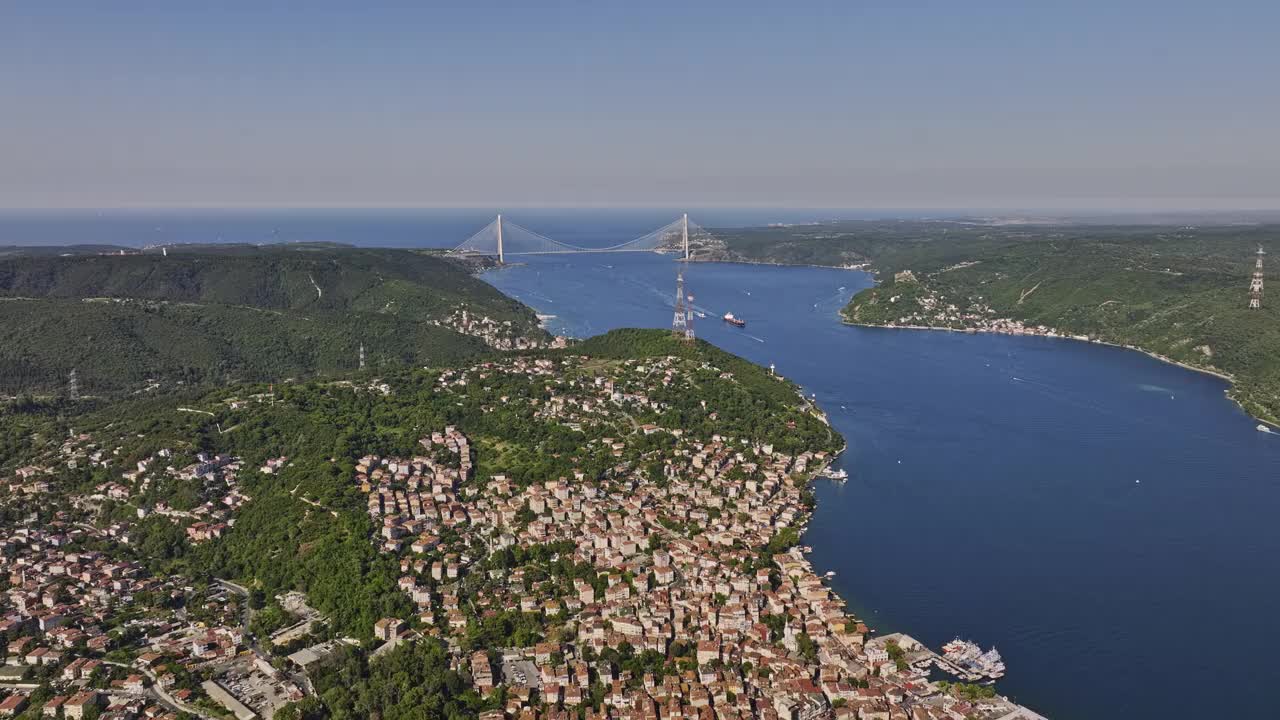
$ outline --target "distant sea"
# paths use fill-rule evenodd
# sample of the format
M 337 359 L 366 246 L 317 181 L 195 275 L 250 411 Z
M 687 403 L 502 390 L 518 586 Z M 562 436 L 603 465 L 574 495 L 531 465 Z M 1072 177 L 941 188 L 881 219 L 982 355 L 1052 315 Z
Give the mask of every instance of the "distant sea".
M 500 210 L 506 218 L 533 230 L 579 246 L 606 246 L 635 237 L 662 226 L 688 211 L 690 220 L 705 227 L 720 228 L 873 219 L 970 219 L 1088 223 L 1244 223 L 1280 221 L 1280 211 L 1193 213 L 1104 213 L 1093 211 L 980 210 L 948 209 L 909 210 L 746 208 L 591 208 L 341 209 L 260 209 L 0 210 L 0 245 L 112 245 L 136 247 L 182 243 L 228 243 L 329 242 L 373 247 L 454 247 L 490 222 Z
M 327 242 L 374 247 L 454 247 L 489 223 L 500 209 L 458 209 L 101 210 L 0 210 L 0 245 L 112 245 L 135 247 L 184 243 L 236 243 Z M 791 209 L 700 209 L 653 208 L 633 209 L 516 209 L 501 210 L 506 218 L 554 238 L 583 246 L 603 246 L 638 236 L 666 224 L 688 211 L 691 220 L 705 227 L 736 227 L 783 223 L 803 223 L 850 219 L 870 219 L 903 214 L 886 211 Z M 910 217 L 941 216 L 922 211 Z

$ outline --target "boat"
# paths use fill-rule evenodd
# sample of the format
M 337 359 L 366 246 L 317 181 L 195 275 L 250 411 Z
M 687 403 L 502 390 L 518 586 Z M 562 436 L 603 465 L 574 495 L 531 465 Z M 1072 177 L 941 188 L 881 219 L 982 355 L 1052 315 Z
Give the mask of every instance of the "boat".
M 848 476 L 847 470 L 839 469 L 839 470 L 827 468 L 820 473 L 821 476 L 832 480 L 843 481 L 847 480 Z
M 734 316 L 730 311 L 723 316 L 724 321 L 736 327 L 742 328 L 746 326 L 746 322 L 743 320 Z
M 995 678 L 1002 677 L 1007 670 L 1000 654 L 994 647 L 985 652 L 975 643 L 957 638 L 943 646 L 944 657 L 961 669 L 974 675 Z
M 707 317 L 705 313 L 700 311 L 694 311 L 694 314 L 699 318 L 705 318 Z
M 1271 428 L 1264 424 L 1260 423 L 1256 426 L 1256 430 L 1260 432 L 1268 433 L 1272 432 Z

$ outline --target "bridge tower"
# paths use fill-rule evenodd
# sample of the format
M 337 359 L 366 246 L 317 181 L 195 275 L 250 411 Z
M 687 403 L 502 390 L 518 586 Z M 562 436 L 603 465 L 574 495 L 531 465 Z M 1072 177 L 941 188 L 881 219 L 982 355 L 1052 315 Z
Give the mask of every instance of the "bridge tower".
M 692 323 L 692 309 L 686 304 L 683 272 L 682 270 L 678 272 L 675 305 L 672 327 L 674 336 L 691 341 L 694 337 Z
M 1249 308 L 1254 309 L 1260 309 L 1263 290 L 1263 256 L 1266 253 L 1260 245 L 1256 254 L 1255 269 L 1252 276 L 1250 284 L 1250 293 Z
M 682 216 L 682 236 L 684 256 L 685 261 L 689 259 L 688 230 L 688 214 L 685 212 Z
M 496 220 L 496 235 L 498 256 L 498 260 L 501 265 L 504 261 L 503 248 L 502 219 L 502 215 L 499 213 Z

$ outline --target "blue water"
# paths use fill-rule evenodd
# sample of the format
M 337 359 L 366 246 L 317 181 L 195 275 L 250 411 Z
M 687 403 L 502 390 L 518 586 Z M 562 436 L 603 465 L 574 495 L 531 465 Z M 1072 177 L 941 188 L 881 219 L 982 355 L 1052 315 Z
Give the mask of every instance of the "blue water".
M 1002 650 L 1010 669 L 1001 691 L 1055 718 L 1275 717 L 1268 690 L 1280 686 L 1280 670 L 1268 652 L 1280 646 L 1280 624 L 1273 618 L 1280 592 L 1280 526 L 1272 519 L 1280 505 L 1280 437 L 1256 433 L 1251 420 L 1223 397 L 1224 382 L 1155 361 L 1138 353 L 1060 340 L 855 328 L 840 325 L 836 311 L 870 279 L 863 273 L 825 269 L 696 264 L 688 270 L 689 287 L 707 317 L 696 321 L 698 335 L 757 362 L 771 364 L 813 393 L 851 445 L 841 463 L 852 474 L 848 484 L 820 484 L 818 510 L 806 538 L 819 568 L 836 570 L 835 587 L 879 631 L 905 631 L 936 647 L 958 634 Z M 494 211 L 481 210 L 0 213 L 0 244 L 328 241 L 377 246 L 452 247 L 491 220 Z M 667 326 L 676 265 L 668 258 L 643 253 L 541 257 L 485 275 L 492 284 L 553 317 L 551 329 L 581 337 L 621 326 Z M 674 208 L 619 211 L 506 211 L 507 218 L 575 245 L 610 245 L 661 226 L 679 214 Z M 867 216 L 837 211 L 691 211 L 693 220 L 711 226 Z M 733 329 L 717 319 L 728 310 L 749 320 L 745 330 Z
M 1263 689 L 1280 686 L 1280 669 L 1269 656 L 1280 644 L 1280 626 L 1274 618 L 1280 584 L 1275 562 L 1280 555 L 1280 437 L 1255 432 L 1254 423 L 1224 396 L 1225 382 L 1128 351 L 1064 340 L 846 327 L 835 313 L 869 277 L 849 270 L 696 264 L 687 273 L 689 288 L 708 317 L 697 321 L 698 335 L 761 364 L 771 364 L 812 392 L 851 445 L 841 461 L 852 477 L 846 484 L 821 483 L 817 513 L 806 536 L 818 568 L 836 570 L 835 587 L 877 631 L 905 631 L 937 648 L 957 634 L 1000 649 L 1010 667 L 1000 690 L 1054 718 L 1272 717 L 1272 702 Z M 660 256 L 600 254 L 538 259 L 485 276 L 496 287 L 555 317 L 551 329 L 581 337 L 621 326 L 667 326 L 675 264 Z M 745 330 L 731 328 L 717 318 L 730 311 L 749 320 Z

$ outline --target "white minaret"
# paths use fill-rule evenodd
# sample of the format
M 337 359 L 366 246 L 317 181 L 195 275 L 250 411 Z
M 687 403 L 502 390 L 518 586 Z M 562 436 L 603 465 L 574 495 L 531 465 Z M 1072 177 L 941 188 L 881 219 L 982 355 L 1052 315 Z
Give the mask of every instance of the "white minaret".
M 498 214 L 496 222 L 496 234 L 499 263 L 504 263 L 503 244 L 502 221 L 501 214 Z

